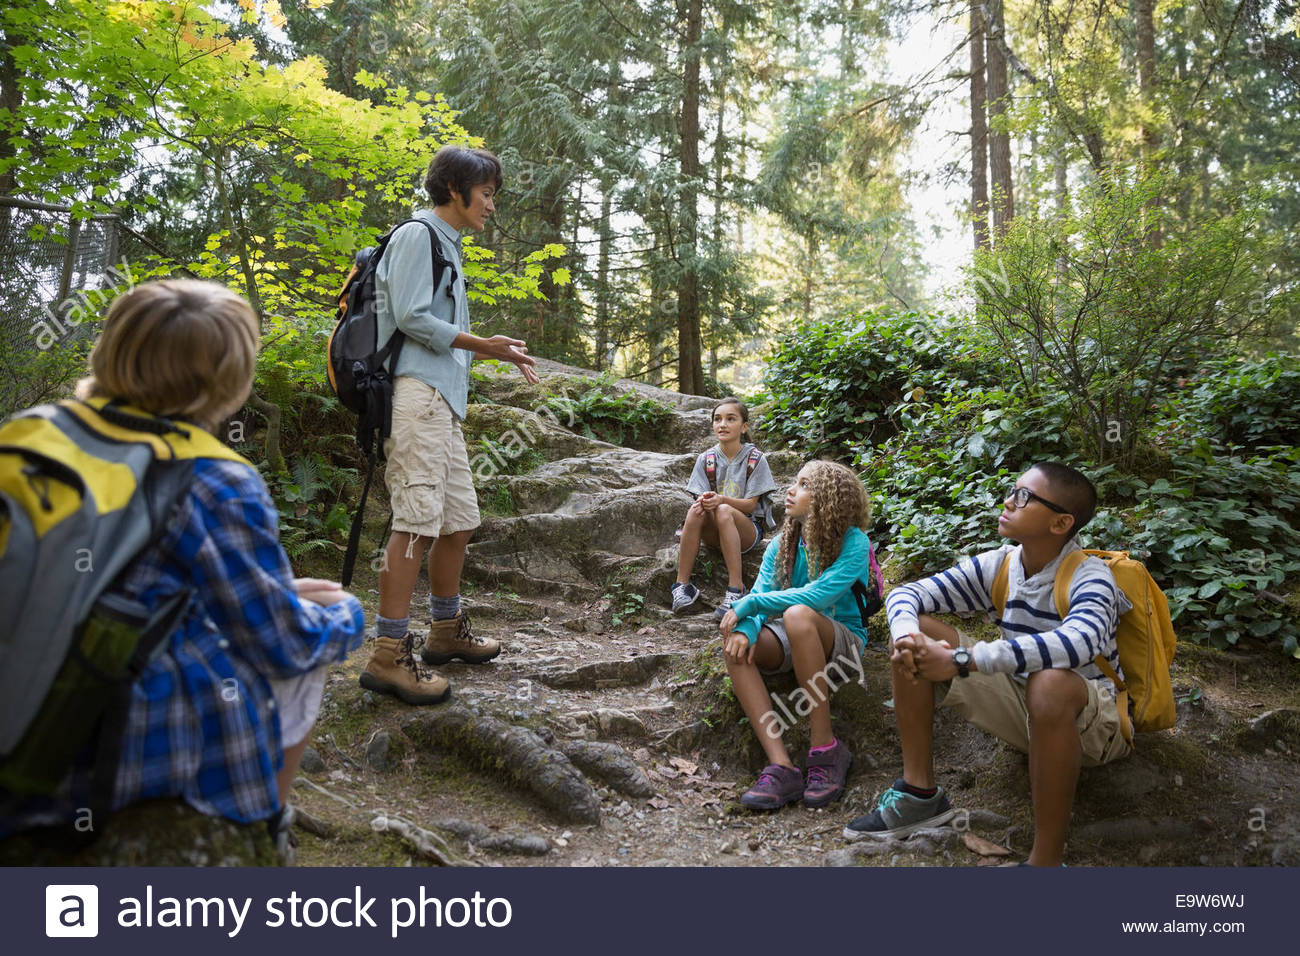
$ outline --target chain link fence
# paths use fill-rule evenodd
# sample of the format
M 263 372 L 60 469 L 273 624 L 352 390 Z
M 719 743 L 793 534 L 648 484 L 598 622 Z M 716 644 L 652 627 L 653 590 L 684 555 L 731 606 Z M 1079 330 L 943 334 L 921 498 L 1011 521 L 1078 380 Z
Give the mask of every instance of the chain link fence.
M 116 216 L 73 217 L 70 208 L 10 197 L 0 197 L 0 419 L 22 408 L 60 396 L 83 370 L 108 290 L 127 281 L 129 271 L 121 261 L 121 228 Z

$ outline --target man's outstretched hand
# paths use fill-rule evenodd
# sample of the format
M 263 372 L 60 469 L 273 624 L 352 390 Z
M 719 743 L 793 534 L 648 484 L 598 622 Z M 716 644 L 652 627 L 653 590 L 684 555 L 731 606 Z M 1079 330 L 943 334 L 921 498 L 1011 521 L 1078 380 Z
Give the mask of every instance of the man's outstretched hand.
M 535 359 L 527 354 L 526 342 L 501 335 L 496 335 L 484 340 L 476 354 L 476 358 L 504 361 L 516 365 L 530 384 L 536 384 L 541 380 L 535 369 Z

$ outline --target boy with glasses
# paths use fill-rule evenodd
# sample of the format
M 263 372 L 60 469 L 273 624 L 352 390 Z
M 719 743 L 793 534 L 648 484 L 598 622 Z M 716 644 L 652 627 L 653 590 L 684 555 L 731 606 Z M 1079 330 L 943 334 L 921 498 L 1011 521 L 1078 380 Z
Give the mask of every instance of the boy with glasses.
M 1069 610 L 1062 621 L 1053 599 L 1056 572 L 1068 554 L 1079 549 L 1076 534 L 1092 518 L 1096 505 L 1096 489 L 1081 472 L 1057 462 L 1034 464 L 1008 491 L 998 523 L 999 535 L 1017 542 L 963 560 L 955 568 L 891 591 L 886 603 L 893 644 L 891 656 L 894 706 L 903 752 L 903 776 L 883 795 L 876 810 L 851 822 L 843 832 L 847 839 L 892 839 L 949 820 L 955 813 L 934 777 L 932 749 L 935 705 L 950 707 L 973 724 L 1028 753 L 1034 820 L 1034 841 L 1028 865 L 1060 866 L 1080 767 L 1104 764 L 1132 750 L 1122 734 L 1114 686 L 1093 661 L 1099 654 L 1120 674 L 1115 633 L 1120 617 L 1132 607 L 1103 561 L 1089 556 L 1076 566 L 1069 588 Z M 978 643 L 930 615 L 981 611 L 993 614 L 1002 638 Z M 1006 564 L 1006 605 L 996 618 L 994 583 Z

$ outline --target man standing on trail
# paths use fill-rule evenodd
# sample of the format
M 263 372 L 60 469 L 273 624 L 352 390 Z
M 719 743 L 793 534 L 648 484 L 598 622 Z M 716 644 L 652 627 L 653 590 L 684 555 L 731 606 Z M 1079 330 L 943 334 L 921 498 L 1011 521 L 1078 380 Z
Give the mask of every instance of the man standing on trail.
M 379 577 L 379 606 L 375 647 L 359 681 L 363 687 L 417 705 L 441 702 L 451 692 L 448 680 L 423 668 L 415 656 L 414 636 L 410 630 L 410 605 L 424 556 L 427 551 L 432 622 L 421 653 L 425 663 L 438 665 L 457 659 L 470 663 L 485 663 L 500 654 L 499 642 L 472 635 L 459 593 L 466 547 L 481 520 L 461 426 L 467 402 L 470 362 L 477 358 L 513 362 L 531 384 L 539 381 L 524 342 L 500 334 L 485 339 L 471 334 L 460 246 L 461 231 L 480 231 L 494 210 L 494 199 L 502 184 L 502 167 L 496 156 L 485 150 L 445 146 L 434 155 L 424 183 L 435 208 L 414 214 L 424 223 L 412 222 L 397 229 L 376 271 L 379 341 L 386 341 L 397 328 L 407 335 L 395 373 L 391 435 L 385 444 L 387 484 L 394 518 Z M 449 265 L 434 289 L 431 242 L 435 236 Z

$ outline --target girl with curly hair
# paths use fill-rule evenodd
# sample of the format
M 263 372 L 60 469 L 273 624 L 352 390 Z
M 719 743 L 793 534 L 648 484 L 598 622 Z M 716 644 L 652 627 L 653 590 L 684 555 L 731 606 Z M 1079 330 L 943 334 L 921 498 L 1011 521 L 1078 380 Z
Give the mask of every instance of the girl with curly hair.
M 768 547 L 752 592 L 735 603 L 721 622 L 726 662 L 733 689 L 758 737 L 769 762 L 740 803 L 752 809 L 772 810 L 801 798 L 805 806 L 821 807 L 841 798 L 851 762 L 850 750 L 833 734 L 828 697 L 835 688 L 862 674 L 861 655 L 866 639 L 864 602 L 879 595 L 879 580 L 866 532 L 871 507 L 864 485 L 850 469 L 832 462 L 812 461 L 803 467 L 786 494 L 784 525 Z M 781 737 L 795 714 L 810 716 L 810 747 L 805 776 L 795 767 Z M 793 670 L 799 682 L 787 705 L 768 696 L 763 676 Z

